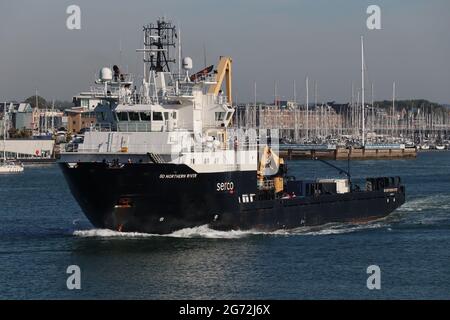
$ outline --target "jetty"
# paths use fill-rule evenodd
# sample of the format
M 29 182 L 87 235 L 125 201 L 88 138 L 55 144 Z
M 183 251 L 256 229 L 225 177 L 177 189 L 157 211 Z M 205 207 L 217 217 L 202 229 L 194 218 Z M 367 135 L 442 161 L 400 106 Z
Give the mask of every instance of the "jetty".
M 354 148 L 350 147 L 335 147 L 327 145 L 280 145 L 280 156 L 290 160 L 304 160 L 313 159 L 338 160 L 345 160 L 349 159 L 356 160 L 370 160 L 393 159 L 413 159 L 417 157 L 417 148 L 403 148 L 379 146 L 379 147 Z

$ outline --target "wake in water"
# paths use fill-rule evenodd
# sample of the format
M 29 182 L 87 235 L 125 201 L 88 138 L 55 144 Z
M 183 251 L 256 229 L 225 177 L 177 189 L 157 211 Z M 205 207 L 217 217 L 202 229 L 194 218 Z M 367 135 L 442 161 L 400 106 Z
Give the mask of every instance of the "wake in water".
M 330 235 L 335 235 L 351 233 L 388 227 L 390 225 L 381 220 L 377 220 L 379 221 L 360 224 L 338 223 L 334 223 L 326 224 L 322 226 L 310 227 L 303 227 L 290 230 L 283 230 L 284 234 L 289 235 L 307 235 L 311 236 Z M 280 234 L 281 230 L 274 233 Z
M 450 219 L 450 195 L 443 194 L 439 194 L 415 199 L 408 201 L 391 215 L 383 219 L 362 224 L 334 223 L 313 227 L 303 227 L 287 230 L 279 230 L 271 232 L 267 232 L 255 230 L 243 230 L 220 231 L 212 229 L 207 225 L 196 227 L 182 229 L 166 235 L 162 235 L 132 232 L 121 232 L 105 229 L 76 230 L 73 235 L 80 237 L 121 238 L 145 238 L 158 237 L 181 238 L 233 239 L 241 238 L 258 235 L 269 236 L 321 236 L 345 234 L 385 228 L 387 231 L 402 225 L 431 225 L 440 223 L 444 220 Z
M 430 225 L 434 226 L 442 224 L 447 225 L 450 220 L 450 194 L 437 194 L 416 198 L 408 201 L 391 216 L 395 219 L 396 217 L 398 223 L 421 225 Z
M 181 238 L 196 238 L 219 239 L 236 239 L 245 237 L 258 235 L 273 236 L 292 236 L 299 235 L 306 236 L 331 235 L 342 234 L 385 227 L 386 225 L 378 221 L 377 223 L 371 223 L 355 225 L 347 224 L 330 224 L 314 227 L 303 227 L 287 230 L 279 230 L 268 232 L 253 230 L 248 230 L 244 231 L 240 230 L 221 231 L 212 229 L 207 225 L 197 227 L 181 229 L 170 234 L 162 235 L 142 233 L 132 232 L 121 232 L 105 229 L 78 230 L 73 233 L 73 235 L 81 237 L 119 238 L 145 238 L 158 237 Z
M 184 238 L 199 238 L 222 239 L 234 239 L 256 234 L 262 234 L 262 232 L 252 231 L 230 230 L 232 231 L 220 231 L 212 229 L 207 225 L 197 227 L 187 228 L 178 230 L 170 234 L 161 235 L 144 233 L 130 232 L 121 232 L 105 229 L 78 230 L 73 233 L 75 236 L 86 237 L 118 238 L 140 238 L 161 237 Z
M 450 207 L 450 194 L 436 194 L 428 196 L 417 198 L 406 202 L 404 205 L 397 209 L 397 211 L 402 212 L 420 212 L 432 210 L 433 211 L 449 211 Z

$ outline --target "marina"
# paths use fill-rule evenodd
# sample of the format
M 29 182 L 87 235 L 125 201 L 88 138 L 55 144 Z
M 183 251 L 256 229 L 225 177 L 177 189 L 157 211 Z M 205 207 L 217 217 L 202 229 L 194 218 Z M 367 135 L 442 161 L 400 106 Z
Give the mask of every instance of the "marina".
M 368 145 L 364 148 L 347 148 L 337 147 L 333 145 L 280 145 L 280 155 L 290 160 L 307 160 L 319 158 L 320 159 L 343 160 L 365 160 L 388 159 L 413 159 L 417 157 L 417 148 L 408 148 L 392 145 Z

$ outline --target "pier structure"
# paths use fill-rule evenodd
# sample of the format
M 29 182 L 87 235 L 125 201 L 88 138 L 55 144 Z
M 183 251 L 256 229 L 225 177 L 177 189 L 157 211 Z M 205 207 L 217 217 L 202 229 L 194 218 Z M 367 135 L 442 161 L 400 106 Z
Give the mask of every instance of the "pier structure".
M 403 159 L 407 158 L 411 159 L 416 158 L 417 154 L 416 148 L 399 148 L 395 146 L 382 146 L 378 148 L 349 148 L 330 145 L 316 145 L 312 146 L 304 145 L 280 145 L 280 155 L 289 160 L 304 160 L 313 159 L 344 160 L 350 159 L 353 160 L 398 159 Z

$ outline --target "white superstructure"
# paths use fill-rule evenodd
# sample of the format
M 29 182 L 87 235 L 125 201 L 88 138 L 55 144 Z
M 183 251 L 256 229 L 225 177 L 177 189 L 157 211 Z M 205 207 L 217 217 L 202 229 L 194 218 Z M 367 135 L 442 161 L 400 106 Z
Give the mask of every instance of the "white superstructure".
M 92 127 L 90 131 L 84 133 L 83 142 L 70 146 L 61 158 L 63 162 L 106 161 L 127 158 L 131 161 L 147 161 L 149 155 L 155 161 L 190 165 L 196 172 L 238 170 L 256 170 L 258 161 L 257 156 L 257 137 L 271 135 L 266 133 L 262 134 L 253 130 L 235 130 L 231 128 L 234 110 L 230 96 L 224 95 L 221 88 L 224 81 L 227 93 L 231 95 L 231 57 L 221 57 L 216 71 L 211 66 L 195 74 L 189 74 L 193 66 L 192 59 L 188 57 L 182 58 L 182 69 L 180 73 L 172 73 L 170 67 L 176 63 L 169 53 L 175 46 L 175 41 L 170 41 L 176 29 L 170 23 L 162 20 L 156 25 L 144 27 L 145 35 L 144 48 L 136 51 L 144 54 L 144 77 L 139 88 L 134 83 L 129 75 L 122 74 L 116 65 L 112 70 L 106 66 L 100 70 L 97 86 L 92 92 L 91 96 L 107 102 L 113 121 L 108 129 L 102 124 Z M 97 111 L 105 112 L 105 104 L 99 104 Z

